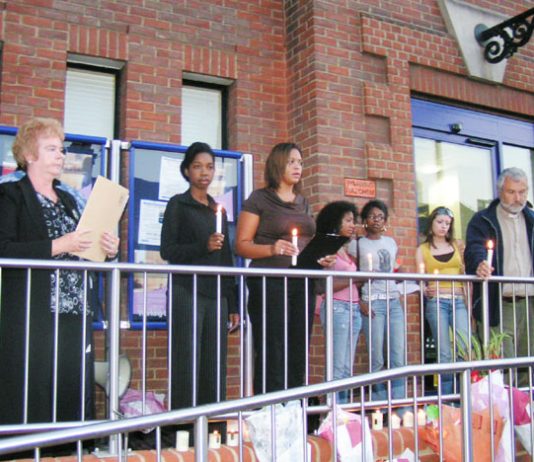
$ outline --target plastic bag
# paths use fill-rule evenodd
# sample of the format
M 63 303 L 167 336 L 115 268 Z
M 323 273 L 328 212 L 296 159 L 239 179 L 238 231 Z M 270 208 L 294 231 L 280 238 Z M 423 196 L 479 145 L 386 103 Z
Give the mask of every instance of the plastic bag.
M 344 462 L 373 461 L 373 452 L 370 429 L 367 419 L 364 420 L 362 426 L 362 419 L 360 415 L 355 413 L 350 413 L 336 406 L 336 440 L 338 460 Z M 330 441 L 334 441 L 333 418 L 333 413 L 331 410 L 318 428 L 318 435 Z M 362 432 L 364 436 L 362 439 Z
M 501 371 L 493 371 L 479 381 L 471 385 L 472 406 L 473 412 L 489 410 L 490 400 L 489 395 L 491 389 L 491 402 L 494 408 L 498 410 L 500 417 L 504 424 L 499 444 L 496 448 L 495 455 L 495 462 L 509 462 L 512 458 L 512 425 L 510 420 L 509 391 L 505 388 L 502 373 Z
M 442 434 L 443 444 L 442 451 L 444 460 L 448 462 L 462 462 L 462 413 L 461 409 L 446 405 L 442 405 L 441 410 L 442 414 L 443 428 Z M 491 425 L 489 407 L 482 411 L 472 412 L 472 437 L 474 460 L 477 462 L 490 462 L 492 450 L 490 443 L 490 433 Z M 427 425 L 423 428 L 421 433 L 423 438 L 437 455 L 440 449 L 440 436 L 439 419 Z M 504 427 L 504 422 L 499 413 L 499 410 L 494 405 L 494 420 L 493 424 L 494 438 L 494 446 L 493 451 L 496 450 L 501 439 Z
M 119 407 L 120 412 L 122 413 L 124 417 L 134 417 L 143 415 L 143 407 L 142 394 L 140 391 L 129 388 L 120 400 Z M 166 410 L 164 403 L 165 395 L 155 393 L 150 391 L 145 394 L 145 410 L 144 415 L 165 412 Z M 144 433 L 148 433 L 154 429 L 152 428 L 143 430 Z
M 529 394 L 522 391 L 516 388 L 512 388 L 513 405 L 514 415 L 514 431 L 522 445 L 529 455 L 533 455 L 532 454 L 531 427 L 534 423 L 531 416 L 532 402 Z
M 275 449 L 276 457 L 272 456 L 272 406 L 267 406 L 252 414 L 245 420 L 248 428 L 250 438 L 258 459 L 261 462 L 271 462 L 275 460 L 278 462 L 293 462 L 305 460 L 304 443 L 304 430 L 302 410 L 299 400 L 289 402 L 284 406 L 280 404 L 274 406 Z

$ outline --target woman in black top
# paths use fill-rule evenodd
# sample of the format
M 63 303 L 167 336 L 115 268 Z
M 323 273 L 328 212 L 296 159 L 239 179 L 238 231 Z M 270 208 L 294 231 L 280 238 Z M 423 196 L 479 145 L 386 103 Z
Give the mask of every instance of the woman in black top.
M 55 270 L 32 270 L 30 274 L 24 269 L 3 269 L 2 274 L 2 287 L 0 317 L 0 424 L 32 422 L 75 421 L 91 417 L 93 363 L 91 321 L 91 307 L 88 303 L 91 286 L 90 282 L 85 283 L 83 271 L 61 270 L 57 282 Z M 35 117 L 20 127 L 12 149 L 18 168 L 16 173 L 2 178 L 0 189 L 0 258 L 79 260 L 73 253 L 85 250 L 92 244 L 85 231 L 76 229 L 84 204 L 72 190 L 57 180 L 62 171 L 65 156 L 63 128 L 57 120 Z M 105 232 L 99 243 L 109 258 L 117 255 L 119 239 Z M 28 283 L 31 288 L 29 300 L 27 296 Z M 57 297 L 56 282 L 59 289 Z
M 176 409 L 225 400 L 226 391 L 227 319 L 231 329 L 239 323 L 239 315 L 236 311 L 235 282 L 233 277 L 222 277 L 219 290 L 217 276 L 199 276 L 196 280 L 196 300 L 194 295 L 193 276 L 174 274 L 172 287 L 171 388 L 171 408 Z M 170 199 L 165 211 L 162 229 L 160 251 L 162 258 L 173 264 L 220 266 L 234 266 L 228 237 L 227 216 L 223 209 L 222 233 L 215 232 L 217 204 L 207 191 L 213 179 L 215 170 L 215 157 L 210 145 L 196 141 L 187 150 L 180 168 L 182 174 L 191 186 L 185 193 L 176 195 Z M 195 336 L 193 327 L 195 322 L 197 327 Z M 196 358 L 192 357 L 196 348 Z

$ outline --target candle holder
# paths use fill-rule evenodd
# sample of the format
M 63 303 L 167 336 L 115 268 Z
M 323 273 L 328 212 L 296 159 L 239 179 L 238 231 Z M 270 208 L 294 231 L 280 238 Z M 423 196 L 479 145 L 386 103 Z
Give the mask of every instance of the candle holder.
M 238 446 L 239 444 L 239 436 L 238 432 L 228 432 L 226 442 L 227 446 L 234 447 Z
M 177 431 L 176 434 L 176 446 L 175 446 L 177 451 L 184 452 L 189 450 L 189 432 L 187 431 Z
M 216 430 L 214 432 L 209 434 L 208 437 L 208 447 L 211 449 L 219 449 L 221 446 L 221 437 L 220 433 Z
M 383 428 L 383 416 L 382 412 L 379 411 L 381 410 L 378 410 L 371 414 L 372 424 L 372 430 L 382 430 Z

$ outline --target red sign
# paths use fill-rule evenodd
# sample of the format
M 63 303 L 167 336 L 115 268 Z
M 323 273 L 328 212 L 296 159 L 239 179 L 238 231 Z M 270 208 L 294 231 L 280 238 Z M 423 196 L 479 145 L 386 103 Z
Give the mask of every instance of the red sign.
M 359 197 L 372 198 L 376 197 L 376 185 L 375 181 L 371 180 L 344 178 L 344 193 L 346 196 Z

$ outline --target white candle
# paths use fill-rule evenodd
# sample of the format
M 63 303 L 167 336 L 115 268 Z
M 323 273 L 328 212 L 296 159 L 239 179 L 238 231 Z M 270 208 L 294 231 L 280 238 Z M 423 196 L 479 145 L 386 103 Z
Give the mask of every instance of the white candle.
M 403 418 L 402 422 L 404 427 L 413 427 L 414 423 L 414 414 L 411 412 L 410 411 L 406 411 L 403 416 Z
M 238 432 L 228 432 L 227 435 L 227 440 L 226 442 L 227 446 L 234 447 L 238 446 L 239 442 L 238 441 Z
M 189 432 L 187 431 L 177 431 L 176 434 L 176 450 L 181 452 L 188 451 L 189 449 Z
M 372 429 L 375 430 L 382 430 L 383 426 L 383 417 L 382 413 L 378 410 L 371 414 L 372 422 Z
M 426 424 L 426 413 L 424 409 L 419 409 L 417 415 L 417 420 L 418 426 L 425 426 Z
M 371 272 L 373 271 L 373 261 L 372 254 L 370 253 L 367 254 L 368 267 L 368 271 Z
M 421 274 L 425 274 L 425 267 L 424 263 L 420 263 L 419 266 L 419 273 Z
M 220 204 L 217 205 L 216 218 L 216 233 L 222 234 L 222 205 Z
M 491 268 L 492 264 L 494 249 L 494 244 L 492 240 L 488 240 L 487 245 L 487 256 L 486 261 L 487 263 Z
M 219 449 L 221 446 L 221 437 L 218 431 L 216 429 L 214 432 L 209 434 L 208 445 L 209 449 Z
M 394 412 L 391 416 L 391 423 L 392 429 L 396 429 L 400 428 L 401 420 L 401 418 L 395 413 Z
M 292 231 L 292 243 L 298 250 L 298 232 L 296 228 L 295 227 Z M 297 255 L 293 255 L 292 257 L 291 264 L 292 266 L 296 266 L 297 262 Z

